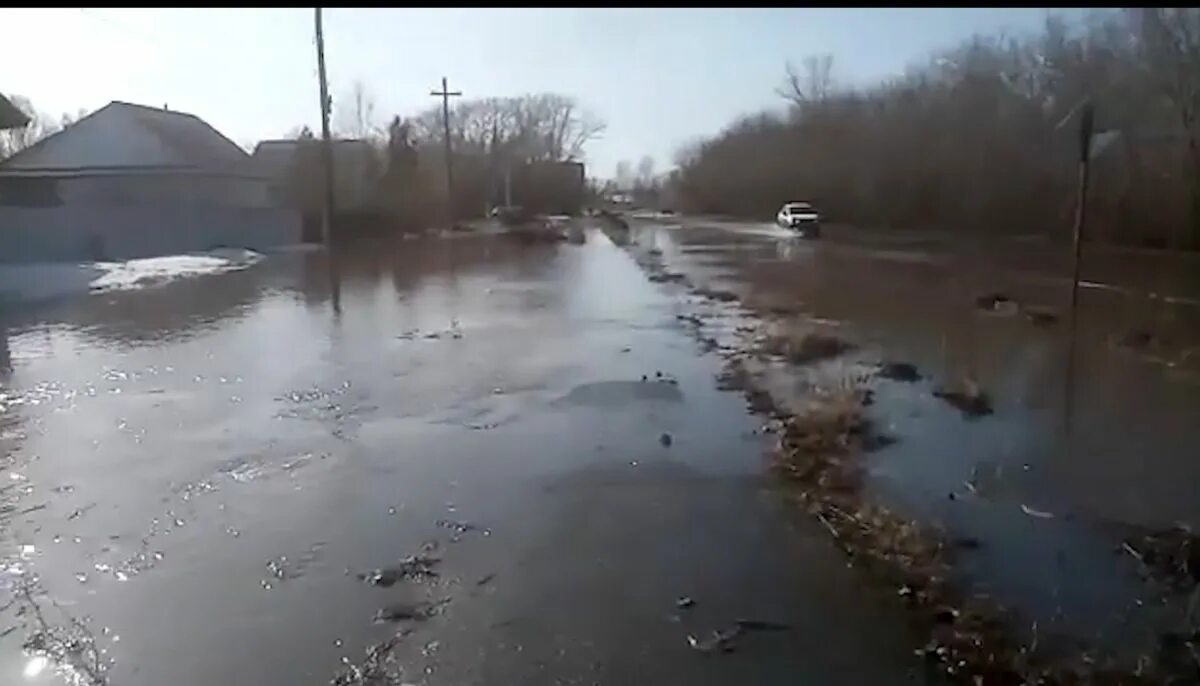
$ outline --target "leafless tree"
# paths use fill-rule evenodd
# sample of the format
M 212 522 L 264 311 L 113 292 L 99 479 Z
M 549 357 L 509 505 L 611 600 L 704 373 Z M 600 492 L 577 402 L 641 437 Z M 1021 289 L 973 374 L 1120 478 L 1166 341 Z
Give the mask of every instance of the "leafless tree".
M 648 187 L 654 184 L 654 171 L 655 165 L 653 157 L 647 155 L 642 157 L 638 164 L 637 173 L 637 182 L 644 187 Z
M 347 104 L 344 108 L 338 108 L 336 113 L 337 129 L 340 134 L 354 139 L 369 140 L 373 142 L 382 142 L 383 133 L 375 121 L 376 102 L 373 94 L 362 80 L 354 80 L 349 93 L 344 99 Z
M 832 72 L 833 56 L 826 54 L 805 57 L 803 61 L 803 71 L 799 70 L 789 61 L 785 68 L 785 83 L 777 92 L 783 97 L 800 106 L 822 102 L 830 96 L 833 88 Z
M 580 159 L 587 144 L 598 137 L 605 129 L 604 123 L 594 115 L 580 108 L 573 98 L 557 94 L 548 93 L 509 98 L 489 98 L 456 103 L 450 113 L 450 129 L 455 149 L 465 154 L 486 154 L 516 161 L 558 161 Z M 420 142 L 440 144 L 444 134 L 441 107 L 431 107 L 413 119 L 413 131 Z
M 60 130 L 67 123 L 68 115 L 63 115 L 61 124 L 44 113 L 38 111 L 26 97 L 15 95 L 8 98 L 12 103 L 29 117 L 29 122 L 23 127 L 0 131 L 0 160 L 9 157 L 33 145 L 44 138 Z
M 1184 169 L 1190 193 L 1189 235 L 1182 241 L 1200 248 L 1200 8 L 1141 8 L 1130 10 L 1139 38 L 1147 75 L 1174 107 L 1186 146 Z
M 1200 11 L 1192 9 L 1147 9 L 1100 13 L 1077 25 L 1051 17 L 1041 31 L 1024 36 L 980 35 L 933 54 L 901 76 L 857 89 L 834 88 L 831 57 L 814 57 L 786 70 L 780 93 L 791 106 L 785 116 L 766 113 L 741 118 L 713 137 L 685 146 L 675 158 L 680 170 L 673 187 L 692 210 L 770 216 L 782 202 L 802 196 L 843 221 L 900 227 L 1069 234 L 1074 184 L 1075 136 L 1055 126 L 1085 97 L 1095 103 L 1100 130 L 1121 133 L 1096 164 L 1092 234 L 1098 239 L 1164 246 L 1184 227 L 1192 227 L 1186 242 L 1200 246 L 1200 56 Z
M 634 184 L 635 180 L 630 161 L 625 160 L 620 160 L 616 166 L 615 173 L 615 182 L 618 188 L 622 190 L 631 190 Z

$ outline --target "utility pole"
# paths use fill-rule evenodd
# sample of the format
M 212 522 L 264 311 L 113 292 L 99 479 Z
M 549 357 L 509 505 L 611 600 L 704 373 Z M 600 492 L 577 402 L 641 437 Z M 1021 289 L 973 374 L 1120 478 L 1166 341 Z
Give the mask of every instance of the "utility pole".
M 334 213 L 334 168 L 329 120 L 330 106 L 324 52 L 322 9 L 318 6 L 314 11 L 320 97 L 322 132 L 322 155 L 324 171 L 324 193 L 325 199 L 323 213 L 323 237 L 327 250 L 332 247 L 332 225 Z
M 445 143 L 445 157 L 447 192 L 448 221 L 453 225 L 454 215 L 452 153 L 449 119 L 449 98 L 453 96 L 462 96 L 461 92 L 457 91 L 453 92 L 449 91 L 446 77 L 442 77 L 442 91 L 431 91 L 430 95 L 442 97 L 443 103 L 443 116 Z
M 1075 342 L 1077 328 L 1077 313 L 1082 246 L 1086 223 L 1086 202 L 1089 179 L 1092 138 L 1094 119 L 1094 105 L 1090 102 L 1086 102 L 1082 105 L 1080 127 L 1080 156 L 1078 174 L 1078 183 L 1073 235 L 1072 290 L 1071 295 L 1068 352 L 1064 410 L 1066 431 L 1070 433 L 1073 405 Z
M 334 212 L 334 170 L 329 121 L 330 103 L 325 65 L 322 9 L 318 7 L 314 9 L 315 16 L 315 34 L 317 51 L 322 129 L 322 152 L 324 171 L 324 192 L 325 198 L 322 221 L 323 237 L 329 269 L 331 296 L 335 317 L 340 317 L 340 285 L 333 253 L 332 234 L 332 227 Z

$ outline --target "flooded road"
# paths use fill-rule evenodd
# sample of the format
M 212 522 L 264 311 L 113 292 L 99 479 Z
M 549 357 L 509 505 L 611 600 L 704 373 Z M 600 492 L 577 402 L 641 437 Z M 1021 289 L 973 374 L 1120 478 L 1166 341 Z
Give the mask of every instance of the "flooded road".
M 1084 288 L 1070 373 L 1065 281 L 1039 258 L 1017 270 L 1007 261 L 945 256 L 911 247 L 864 245 L 839 240 L 805 241 L 771 226 L 678 218 L 634 223 L 630 251 L 656 261 L 678 288 L 717 294 L 734 311 L 744 305 L 801 331 L 847 340 L 854 348 L 832 361 L 786 367 L 773 383 L 784 397 L 811 377 L 877 367 L 882 362 L 913 364 L 920 378 L 900 381 L 872 380 L 872 419 L 895 443 L 868 455 L 870 496 L 964 543 L 959 569 L 970 588 L 1017 610 L 1028 640 L 1059 632 L 1063 639 L 1125 652 L 1133 659 L 1156 650 L 1160 633 L 1187 627 L 1175 608 L 1165 609 L 1145 581 L 1141 562 L 1121 543 L 1130 531 L 1199 526 L 1200 355 L 1200 308 L 1186 304 L 1199 293 L 1185 259 L 1140 257 L 1150 281 L 1125 272 L 1116 282 L 1103 255 L 1085 262 L 1084 278 L 1109 287 Z M 988 394 L 990 415 L 969 417 L 937 396 L 942 389 L 960 387 L 969 380 Z M 996 299 L 1011 307 L 981 307 L 980 297 Z M 720 339 L 717 325 L 705 323 L 702 332 Z
M 379 683 L 679 683 L 923 683 L 927 680 L 895 593 L 866 585 L 816 524 L 783 503 L 763 474 L 761 421 L 746 415 L 741 395 L 715 390 L 721 359 L 703 352 L 678 321 L 679 303 L 599 231 L 589 230 L 583 245 L 517 246 L 492 236 L 409 241 L 340 258 L 336 309 L 321 253 L 276 255 L 242 271 L 88 296 L 5 316 L 0 375 L 0 683 L 152 685 Z M 712 632 L 728 632 L 739 620 L 787 625 L 786 631 L 742 631 L 725 653 Z

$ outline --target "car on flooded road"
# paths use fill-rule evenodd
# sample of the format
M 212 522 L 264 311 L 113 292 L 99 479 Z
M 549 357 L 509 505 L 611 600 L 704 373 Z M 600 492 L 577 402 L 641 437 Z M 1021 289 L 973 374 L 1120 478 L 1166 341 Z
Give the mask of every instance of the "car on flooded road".
M 819 238 L 821 230 L 820 223 L 820 216 L 817 210 L 809 202 L 788 202 L 777 212 L 776 223 L 785 228 L 798 231 L 802 237 L 811 238 Z

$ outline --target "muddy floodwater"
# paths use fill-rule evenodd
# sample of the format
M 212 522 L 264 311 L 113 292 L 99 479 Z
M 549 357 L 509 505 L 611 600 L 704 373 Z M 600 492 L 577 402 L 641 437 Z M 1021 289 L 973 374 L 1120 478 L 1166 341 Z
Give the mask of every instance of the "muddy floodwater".
M 867 457 L 869 496 L 961 542 L 957 570 L 965 587 L 1011 608 L 1027 642 L 1053 640 L 1123 653 L 1130 663 L 1155 652 L 1164 633 L 1192 631 L 1180 610 L 1200 574 L 1183 564 L 1184 598 L 1165 608 L 1135 543 L 1140 532 L 1200 526 L 1200 259 L 1090 247 L 1085 253 L 1076 337 L 1069 337 L 1069 247 L 997 242 L 979 249 L 951 251 L 907 240 L 902 233 L 865 238 L 833 228 L 823 240 L 810 242 L 771 225 L 692 218 L 635 222 L 626 245 L 677 291 L 708 294 L 698 315 L 751 309 L 803 332 L 844 339 L 853 347 L 833 360 L 793 366 L 773 386 L 784 397 L 807 378 L 851 373 L 889 363 L 917 373 L 906 379 L 872 379 L 871 419 L 892 440 Z M 968 382 L 988 394 L 988 412 L 971 417 L 938 396 L 945 389 L 961 388 Z M 702 334 L 721 339 L 720 316 L 697 318 Z
M 0 683 L 134 686 L 285 685 L 326 683 L 533 684 L 925 683 L 929 680 L 894 592 L 866 584 L 817 525 L 782 502 L 763 469 L 761 420 L 746 413 L 742 396 L 715 388 L 722 360 L 702 349 L 679 321 L 679 298 L 647 277 L 627 251 L 589 227 L 581 244 L 519 246 L 494 236 L 415 240 L 338 257 L 336 290 L 323 252 L 273 255 L 243 270 L 85 296 L 4 314 L 0 408 Z M 1044 446 L 1036 425 L 1008 440 L 981 438 L 1005 453 Z M 1177 481 L 1154 498 L 1178 517 L 1189 513 Z M 1032 349 L 1013 392 L 1032 383 L 1047 352 Z M 736 642 L 718 639 L 743 620 Z M 965 437 L 948 436 L 941 444 L 946 452 Z M 1126 479 L 1116 466 L 1098 479 Z M 947 473 L 937 492 L 962 480 Z

